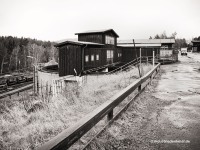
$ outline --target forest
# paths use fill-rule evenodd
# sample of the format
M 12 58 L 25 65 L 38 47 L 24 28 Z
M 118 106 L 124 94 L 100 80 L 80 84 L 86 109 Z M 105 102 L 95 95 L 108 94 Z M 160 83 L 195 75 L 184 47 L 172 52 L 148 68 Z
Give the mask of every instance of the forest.
M 22 37 L 20 38 L 9 36 L 0 36 L 0 73 L 8 73 L 21 70 L 26 70 L 32 68 L 34 64 L 49 62 L 47 61 L 53 60 L 58 61 L 58 50 L 53 46 L 55 43 L 48 41 L 43 41 L 35 39 L 27 38 Z

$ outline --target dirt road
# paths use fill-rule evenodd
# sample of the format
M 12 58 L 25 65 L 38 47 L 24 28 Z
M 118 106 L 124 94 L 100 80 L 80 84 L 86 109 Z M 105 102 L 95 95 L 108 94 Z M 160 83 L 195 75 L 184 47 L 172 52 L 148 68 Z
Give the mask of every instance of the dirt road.
M 200 150 L 200 71 L 198 70 L 200 67 L 200 54 L 195 54 L 189 53 L 188 56 L 179 56 L 180 63 L 162 66 L 161 72 L 152 83 L 128 109 L 120 118 L 99 137 L 91 145 L 91 149 L 128 149 L 132 150 L 139 149 L 152 149 L 181 150 L 183 149 L 188 150 Z

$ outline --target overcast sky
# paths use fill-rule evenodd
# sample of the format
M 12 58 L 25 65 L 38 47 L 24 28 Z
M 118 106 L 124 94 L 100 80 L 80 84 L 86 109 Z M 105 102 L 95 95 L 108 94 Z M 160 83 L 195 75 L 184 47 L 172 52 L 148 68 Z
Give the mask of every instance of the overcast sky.
M 190 39 L 194 37 L 200 36 L 200 0 L 0 0 L 0 36 L 10 36 L 37 38 L 35 39 L 56 41 L 68 38 L 75 38 L 74 33 L 87 30 L 102 29 L 114 29 L 121 39 L 127 39 L 138 38 L 136 39 L 148 38 L 158 33 L 159 34 L 165 31 L 169 35 L 176 31 L 177 33 L 177 37 L 182 38 Z

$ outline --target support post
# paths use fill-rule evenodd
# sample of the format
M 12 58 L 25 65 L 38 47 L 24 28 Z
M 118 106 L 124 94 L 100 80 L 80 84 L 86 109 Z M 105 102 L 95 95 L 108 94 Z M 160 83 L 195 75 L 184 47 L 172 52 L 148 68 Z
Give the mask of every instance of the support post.
M 142 76 L 141 69 L 141 47 L 140 49 L 140 72 Z
M 138 88 L 138 92 L 142 91 L 141 90 L 141 85 L 139 85 Z
M 36 75 L 35 74 L 36 70 L 36 66 L 34 64 L 34 68 L 33 79 L 33 89 L 35 95 L 36 93 Z
M 155 65 L 155 51 L 153 51 L 153 68 Z
M 107 121 L 110 121 L 113 117 L 113 110 L 111 110 L 107 115 Z
M 151 74 L 150 78 L 150 82 L 149 82 L 151 86 L 152 76 Z

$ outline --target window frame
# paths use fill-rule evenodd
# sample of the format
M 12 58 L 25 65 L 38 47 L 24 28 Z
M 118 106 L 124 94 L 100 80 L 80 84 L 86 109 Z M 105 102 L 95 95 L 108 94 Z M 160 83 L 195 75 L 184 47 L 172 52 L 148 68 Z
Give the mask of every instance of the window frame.
M 99 54 L 96 54 L 96 59 L 98 62 L 99 58 Z
M 109 35 L 105 35 L 105 44 L 115 45 L 115 37 Z
M 89 62 L 89 55 L 85 55 L 85 62 Z
M 114 50 L 109 50 L 109 48 L 106 52 L 107 54 L 106 59 L 107 57 L 107 63 L 111 64 L 112 62 L 113 64 L 114 56 Z
M 92 54 L 91 57 L 90 61 L 91 60 L 92 63 L 94 60 L 94 54 Z

